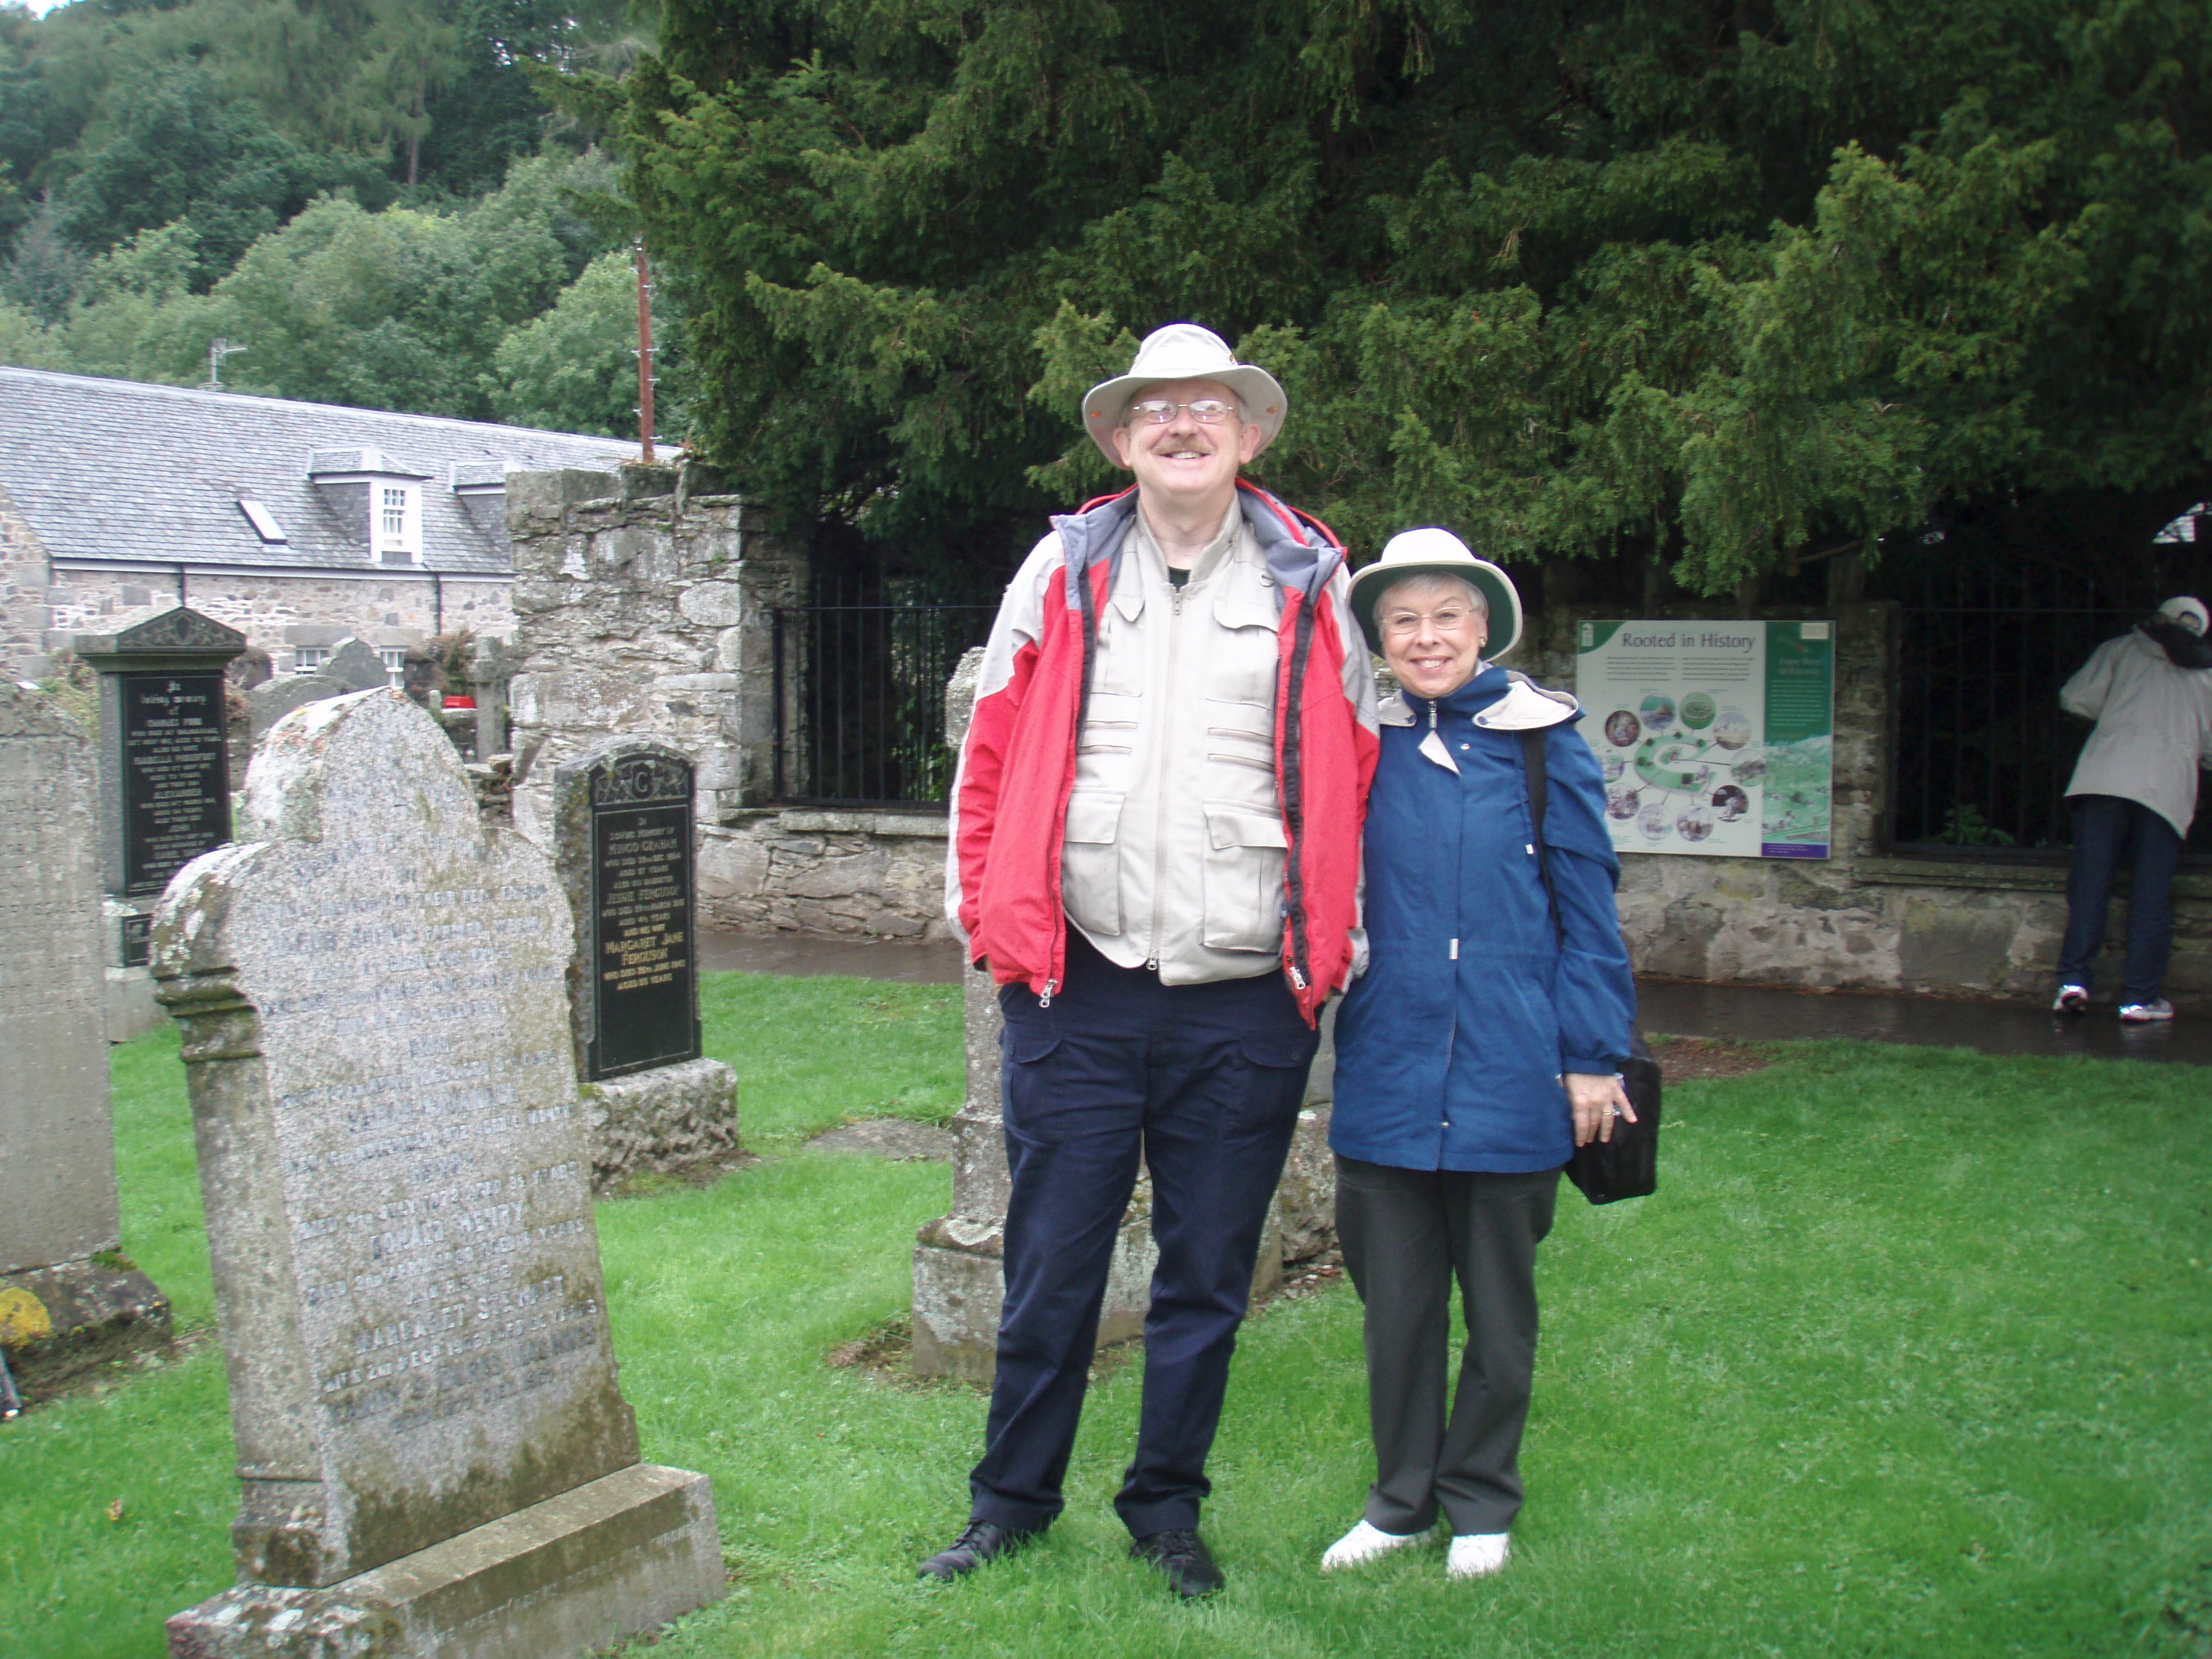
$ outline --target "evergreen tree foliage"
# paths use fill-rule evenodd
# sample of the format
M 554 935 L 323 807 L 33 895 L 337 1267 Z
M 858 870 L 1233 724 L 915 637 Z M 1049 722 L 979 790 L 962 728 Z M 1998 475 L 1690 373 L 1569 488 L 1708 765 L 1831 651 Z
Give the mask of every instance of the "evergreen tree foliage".
M 229 95 L 212 72 L 197 64 L 180 64 L 148 75 L 125 89 L 111 136 L 82 159 L 81 167 L 61 193 L 61 230 L 78 247 L 97 254 L 140 231 L 188 221 L 198 248 L 198 286 L 208 286 L 232 267 L 253 241 L 285 224 L 317 195 L 345 190 L 370 209 L 388 204 L 396 194 L 382 167 L 342 155 L 305 148 L 278 132 L 253 105 Z
M 1942 504 L 2032 495 L 2079 503 L 2127 548 L 2199 495 L 2212 472 L 2211 31 L 2204 0 L 1266 0 L 1197 9 L 1145 0 L 765 0 L 742 7 L 669 0 L 661 48 L 628 83 L 630 179 L 657 250 L 684 267 L 696 441 L 751 491 L 803 518 L 824 511 L 919 554 L 1005 568 L 1042 517 L 1114 482 L 1074 420 L 1082 389 L 1126 366 L 1138 336 L 1177 318 L 1211 325 L 1287 382 L 1294 413 L 1261 476 L 1370 550 L 1395 527 L 1443 522 L 1501 558 L 1636 553 L 1701 592 L 1723 592 L 1837 549 L 1894 547 Z

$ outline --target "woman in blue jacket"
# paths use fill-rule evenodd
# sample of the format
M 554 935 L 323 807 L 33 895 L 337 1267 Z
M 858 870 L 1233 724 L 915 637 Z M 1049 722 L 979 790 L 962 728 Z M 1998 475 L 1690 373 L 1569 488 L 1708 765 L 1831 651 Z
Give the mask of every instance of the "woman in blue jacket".
M 1364 857 L 1370 965 L 1340 1007 L 1331 1142 L 1338 1160 L 1337 1222 L 1347 1268 L 1361 1299 L 1377 1473 L 1359 1522 L 1323 1555 L 1325 1570 L 1353 1565 L 1420 1540 L 1442 1513 L 1451 1527 L 1447 1575 L 1477 1577 L 1501 1568 L 1522 1493 L 1516 1459 L 1528 1409 L 1537 1330 L 1534 1253 L 1551 1225 L 1559 1171 L 1574 1148 L 1633 1115 L 1618 1074 L 1630 1046 L 1634 991 L 1613 900 L 1618 865 L 1607 830 L 1597 758 L 1575 731 L 1577 702 L 1484 659 L 1510 649 L 1520 633 L 1521 607 L 1510 579 L 1446 531 L 1424 528 L 1398 535 L 1352 585 L 1352 607 L 1401 688 L 1382 708 L 1382 747 L 1366 821 Z M 1547 801 L 1540 867 L 1522 749 L 1527 731 L 1544 731 Z M 1448 1388 L 1450 1290 L 1457 1279 L 1468 1332 L 1455 1391 Z

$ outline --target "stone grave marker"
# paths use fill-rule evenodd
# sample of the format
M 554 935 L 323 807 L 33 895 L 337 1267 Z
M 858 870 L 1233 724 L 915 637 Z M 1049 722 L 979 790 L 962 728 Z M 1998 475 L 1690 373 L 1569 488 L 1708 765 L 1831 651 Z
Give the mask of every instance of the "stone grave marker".
M 390 687 L 390 673 L 379 650 L 356 637 L 342 641 L 316 672 L 355 690 Z
M 387 689 L 311 704 L 271 730 L 250 772 L 239 842 L 196 861 L 170 888 L 156 916 L 154 958 L 163 1000 L 182 1024 L 243 1493 L 233 1534 L 241 1583 L 169 1622 L 172 1651 L 200 1658 L 347 1654 L 561 1659 L 672 1618 L 723 1594 L 724 1574 L 706 1477 L 644 1463 L 611 1351 L 563 984 L 573 929 L 550 861 L 511 831 L 483 825 L 454 750 L 426 712 Z
M 200 854 L 230 839 L 230 776 L 226 718 L 226 669 L 246 647 L 245 635 L 183 605 L 115 618 L 107 633 L 75 635 L 72 647 L 99 674 L 102 879 L 106 898 L 106 1026 L 110 1040 L 121 1040 L 160 1024 L 146 970 L 146 943 L 152 902 L 174 872 Z
M 36 696 L 0 681 L 0 866 L 8 875 L 0 896 L 0 1048 L 9 1071 L 0 1091 L 0 1341 L 18 1383 L 33 1401 L 77 1370 L 167 1336 L 170 1314 L 162 1295 L 119 1255 L 104 1012 L 96 769 L 90 742 Z
M 297 673 L 275 678 L 246 692 L 252 735 L 256 744 L 285 714 L 308 703 L 346 694 L 355 688 L 320 672 Z
M 735 1078 L 728 1066 L 702 1056 L 698 1009 L 693 764 L 681 750 L 641 737 L 606 741 L 557 766 L 555 772 L 556 856 L 576 924 L 568 979 L 576 1063 L 592 1121 L 594 1182 L 604 1188 L 632 1169 L 673 1170 L 726 1152 L 736 1146 Z

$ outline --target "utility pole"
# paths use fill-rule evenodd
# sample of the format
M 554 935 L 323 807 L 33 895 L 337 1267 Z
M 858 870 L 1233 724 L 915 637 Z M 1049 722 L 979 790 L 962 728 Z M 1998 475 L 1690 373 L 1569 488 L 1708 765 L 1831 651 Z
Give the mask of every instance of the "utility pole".
M 639 416 L 641 461 L 648 465 L 654 462 L 653 432 L 654 424 L 653 357 L 650 307 L 650 284 L 647 251 L 641 235 L 635 240 L 635 261 L 637 283 L 638 337 Z
M 249 349 L 246 344 L 231 343 L 219 336 L 212 340 L 209 350 L 210 374 L 204 389 L 220 391 L 224 389 L 221 376 L 223 361 L 228 356 L 242 352 Z

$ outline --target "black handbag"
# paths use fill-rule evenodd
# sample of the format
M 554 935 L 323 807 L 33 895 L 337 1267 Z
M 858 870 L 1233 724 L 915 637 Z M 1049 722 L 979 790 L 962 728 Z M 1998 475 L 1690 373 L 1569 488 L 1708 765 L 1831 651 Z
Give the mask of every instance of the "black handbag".
M 1593 1205 L 1649 1195 L 1656 1190 L 1658 1141 L 1662 1113 L 1662 1073 L 1640 1032 L 1632 1030 L 1630 1054 L 1621 1065 L 1622 1083 L 1637 1117 L 1632 1123 L 1625 1115 L 1614 1120 L 1610 1140 L 1594 1139 L 1577 1148 L 1565 1170 L 1568 1177 Z M 1564 943 L 1565 933 L 1549 874 L 1543 830 L 1548 802 L 1546 727 L 1521 732 L 1539 872 L 1546 890 L 1554 927 Z

